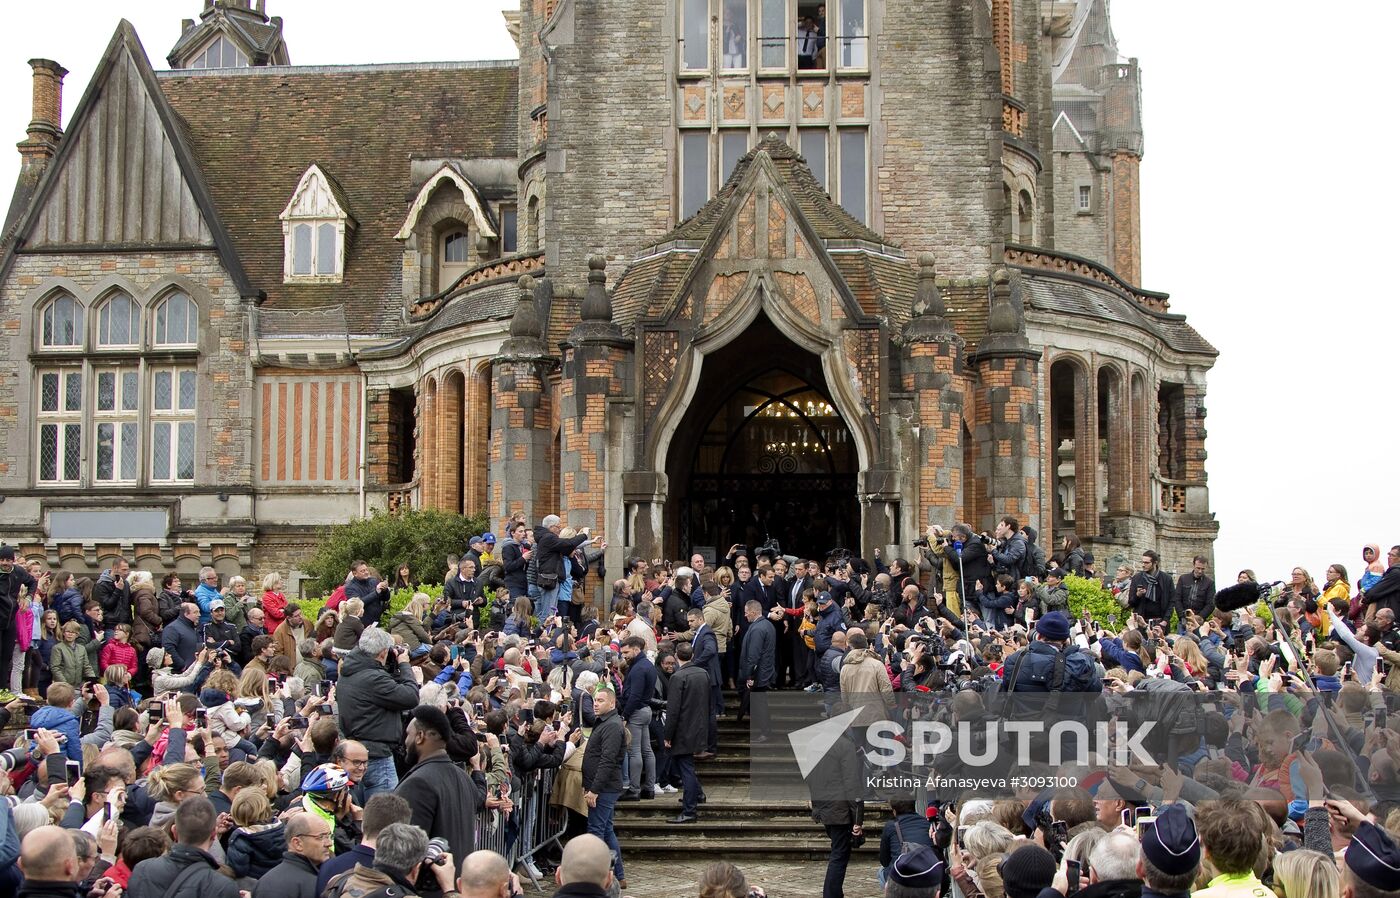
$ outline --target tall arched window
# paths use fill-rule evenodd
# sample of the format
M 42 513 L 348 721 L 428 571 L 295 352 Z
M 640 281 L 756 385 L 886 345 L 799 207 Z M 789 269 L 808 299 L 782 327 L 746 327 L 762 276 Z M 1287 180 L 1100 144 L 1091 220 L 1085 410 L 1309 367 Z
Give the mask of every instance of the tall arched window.
M 175 291 L 166 296 L 156 307 L 154 315 L 154 345 L 159 346 L 192 346 L 197 344 L 198 334 L 198 308 L 186 293 Z
M 41 345 L 46 348 L 81 348 L 83 343 L 83 331 L 84 311 L 82 305 L 71 295 L 63 293 L 53 298 L 44 308 L 41 318 Z
M 101 306 L 98 313 L 97 346 L 110 348 L 133 347 L 140 344 L 140 307 L 126 293 L 118 292 L 111 295 Z
M 1018 193 L 1017 212 L 1017 226 L 1018 230 L 1017 237 L 1018 242 L 1024 245 L 1034 245 L 1034 203 L 1029 192 L 1023 190 Z
M 528 240 L 527 249 L 531 252 L 538 252 L 542 245 L 541 222 L 540 215 L 539 198 L 536 196 L 529 199 L 527 207 L 527 220 Z

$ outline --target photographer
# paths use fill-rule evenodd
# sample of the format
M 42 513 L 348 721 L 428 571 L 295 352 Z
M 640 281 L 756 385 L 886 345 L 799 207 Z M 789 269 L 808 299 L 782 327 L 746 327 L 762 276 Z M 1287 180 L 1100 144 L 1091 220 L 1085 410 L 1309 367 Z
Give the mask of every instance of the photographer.
M 415 884 L 426 861 L 441 894 L 456 895 L 455 864 L 450 853 L 444 853 L 428 862 L 429 840 L 423 830 L 409 823 L 390 823 L 380 832 L 376 840 L 373 867 L 357 866 L 350 871 L 331 880 L 324 894 L 330 896 L 394 895 L 398 898 L 415 898 L 418 894 Z
M 996 545 L 987 545 L 985 549 L 987 557 L 997 573 L 1005 573 L 1015 578 L 1019 578 L 1026 567 L 1029 553 L 1029 544 L 1021 529 L 1018 519 L 1009 515 L 1004 517 L 998 522 L 995 533 Z
M 370 761 L 364 779 L 366 797 L 394 789 L 398 783 L 393 754 L 394 747 L 402 745 L 404 733 L 400 715 L 419 704 L 419 689 L 410 666 L 407 647 L 395 645 L 391 635 L 376 626 L 366 629 L 360 636 L 357 647 L 343 657 L 337 691 L 341 729 L 345 737 L 362 742 L 369 752 Z
M 915 541 L 914 546 L 919 549 L 923 558 L 933 572 L 936 582 L 940 583 L 948 605 L 955 611 L 961 611 L 961 598 L 964 594 L 959 581 L 959 550 L 954 548 L 954 541 L 950 533 L 937 525 L 930 525 L 923 539 Z

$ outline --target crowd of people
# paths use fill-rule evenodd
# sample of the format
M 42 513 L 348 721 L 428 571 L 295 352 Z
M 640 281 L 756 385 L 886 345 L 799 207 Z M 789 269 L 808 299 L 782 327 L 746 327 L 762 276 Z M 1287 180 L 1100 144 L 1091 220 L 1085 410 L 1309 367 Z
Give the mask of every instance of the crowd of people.
M 132 570 L 122 559 L 88 583 L 0 546 L 0 669 L 13 673 L 0 724 L 24 723 L 0 758 L 0 895 L 172 898 L 243 893 L 254 897 L 518 895 L 519 873 L 536 882 L 552 873 L 561 896 L 616 894 L 628 885 L 613 818 L 619 804 L 675 793 L 677 831 L 703 814 L 705 763 L 719 752 L 719 721 L 727 712 L 750 721 L 752 743 L 776 739 L 765 693 L 785 689 L 815 692 L 826 715 L 858 701 L 871 718 L 899 712 L 901 697 L 963 719 L 994 713 L 1005 693 L 1203 693 L 1214 701 L 1174 739 L 1173 762 L 1156 769 L 1117 768 L 1067 789 L 951 801 L 916 790 L 867 802 L 812 793 L 812 817 L 832 842 L 823 896 L 879 893 L 895 898 L 1035 896 L 1400 896 L 1400 740 L 1386 699 L 1400 686 L 1400 548 L 1366 547 L 1357 583 L 1338 562 L 1319 585 L 1300 567 L 1283 585 L 1263 586 L 1249 570 L 1218 590 L 1203 557 L 1174 579 L 1149 550 L 1137 569 L 1104 574 L 1073 536 L 1046 553 L 1032 530 L 1009 516 L 982 535 L 963 525 L 930 529 L 913 560 L 836 552 L 820 560 L 786 557 L 776 543 L 731 546 L 724 559 L 629 559 L 622 576 L 596 589 L 605 542 L 550 515 L 534 526 L 513 518 L 422 578 L 399 566 L 386 583 L 362 560 L 349 565 L 344 583 L 314 615 L 287 599 L 278 573 L 249 581 L 203 568 L 192 591 L 175 575 Z M 525 839 L 527 790 L 545 781 L 561 831 L 512 865 L 497 848 Z M 1072 612 L 1064 574 L 1100 578 L 1119 610 L 1102 621 Z M 754 892 L 737 866 L 719 863 L 704 871 L 699 894 L 740 898 Z M 868 826 L 882 826 L 878 869 L 848 869 Z M 390 590 L 442 577 L 441 599 L 420 591 L 400 613 L 387 613 Z M 866 762 L 853 736 L 822 760 L 851 774 Z

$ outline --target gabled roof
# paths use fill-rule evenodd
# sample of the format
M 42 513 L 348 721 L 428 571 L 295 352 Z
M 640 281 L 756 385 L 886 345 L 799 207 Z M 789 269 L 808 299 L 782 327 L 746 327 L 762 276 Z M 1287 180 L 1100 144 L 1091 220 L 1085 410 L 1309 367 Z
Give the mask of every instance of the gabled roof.
M 448 181 L 460 191 L 464 203 L 471 212 L 480 234 L 489 238 L 497 238 L 497 229 L 493 218 L 483 204 L 475 186 L 454 162 L 449 161 L 443 163 L 440 169 L 424 182 L 412 204 L 404 224 L 394 239 L 407 239 L 415 228 L 422 211 L 443 181 Z
M 618 281 L 613 298 L 614 320 L 627 332 L 642 318 L 664 316 L 679 305 L 702 259 L 714 252 L 755 187 L 755 169 L 770 182 L 783 205 L 794 213 L 806 246 L 829 264 L 831 277 L 858 307 L 853 314 L 907 316 L 914 294 L 914 272 L 901 250 L 851 216 L 821 188 L 800 154 L 772 132 L 738 162 L 724 186 L 705 206 L 640 255 Z
M 214 5 L 203 11 L 199 24 L 183 32 L 168 55 L 167 62 L 173 67 L 179 68 L 190 54 L 201 49 L 218 34 L 225 34 L 244 50 L 252 65 L 285 64 L 290 63 L 283 40 L 283 23 L 280 17 L 268 17 L 254 10 Z
M 241 297 L 255 295 L 182 126 L 161 88 L 132 24 L 121 20 L 58 146 L 55 158 L 46 167 L 0 261 L 0 279 L 8 272 L 14 254 L 28 248 L 51 247 L 170 244 L 213 246 Z M 116 206 L 155 197 L 157 215 L 124 216 Z M 178 182 L 171 191 L 167 173 L 174 169 Z M 120 171 L 116 180 L 106 178 L 106 171 Z
M 797 205 L 820 238 L 861 240 L 879 244 L 885 242 L 883 237 L 856 220 L 828 194 L 812 174 L 804 158 L 774 132 L 769 132 L 758 145 L 739 160 L 720 191 L 694 215 L 657 242 L 662 244 L 678 240 L 705 240 L 730 205 L 736 191 L 758 154 L 762 152 L 769 158 L 784 184 L 797 201 Z
M 392 336 L 403 329 L 403 245 L 394 239 L 420 186 L 412 176 L 413 159 L 515 159 L 517 155 L 517 63 L 511 62 L 366 66 L 270 67 L 162 72 L 158 82 L 185 123 L 190 141 L 253 284 L 268 296 L 261 308 L 296 310 L 344 303 L 351 334 Z M 343 281 L 338 284 L 283 284 L 283 233 L 278 217 L 307 168 L 314 163 L 333 174 L 359 229 L 347 247 Z

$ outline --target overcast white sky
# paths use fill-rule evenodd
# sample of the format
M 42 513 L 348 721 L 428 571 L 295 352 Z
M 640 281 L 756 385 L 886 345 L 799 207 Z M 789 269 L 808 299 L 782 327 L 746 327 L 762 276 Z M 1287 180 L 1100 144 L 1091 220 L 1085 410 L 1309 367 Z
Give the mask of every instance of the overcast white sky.
M 1391 37 L 1400 31 L 1400 3 L 1367 3 L 1364 21 L 1296 1 L 1185 4 L 1148 0 L 1115 0 L 1112 17 L 1121 52 L 1142 62 L 1146 151 L 1142 171 L 1144 287 L 1171 292 L 1173 311 L 1184 313 L 1223 354 L 1210 377 L 1207 427 L 1212 504 L 1222 526 L 1215 557 L 1224 580 L 1247 565 L 1269 580 L 1286 577 L 1293 564 L 1303 564 L 1320 580 L 1328 563 L 1341 562 L 1358 578 L 1362 543 L 1400 543 L 1394 510 L 1400 502 L 1400 479 L 1387 473 L 1385 447 L 1398 439 L 1386 397 L 1396 369 L 1381 298 L 1391 280 L 1379 277 L 1376 247 L 1395 202 L 1383 134 L 1395 132 L 1382 86 L 1393 82 Z M 313 64 L 510 58 L 515 52 L 498 10 L 516 5 L 502 0 L 397 0 L 393 4 L 268 0 L 269 13 L 283 16 L 293 63 Z M 157 68 L 179 35 L 180 19 L 197 16 L 203 0 L 57 0 L 6 10 L 0 43 L 0 186 L 6 208 L 19 157 L 3 145 L 23 139 L 30 112 L 29 57 L 45 56 L 66 65 L 65 116 L 75 107 L 121 15 L 130 18 Z

